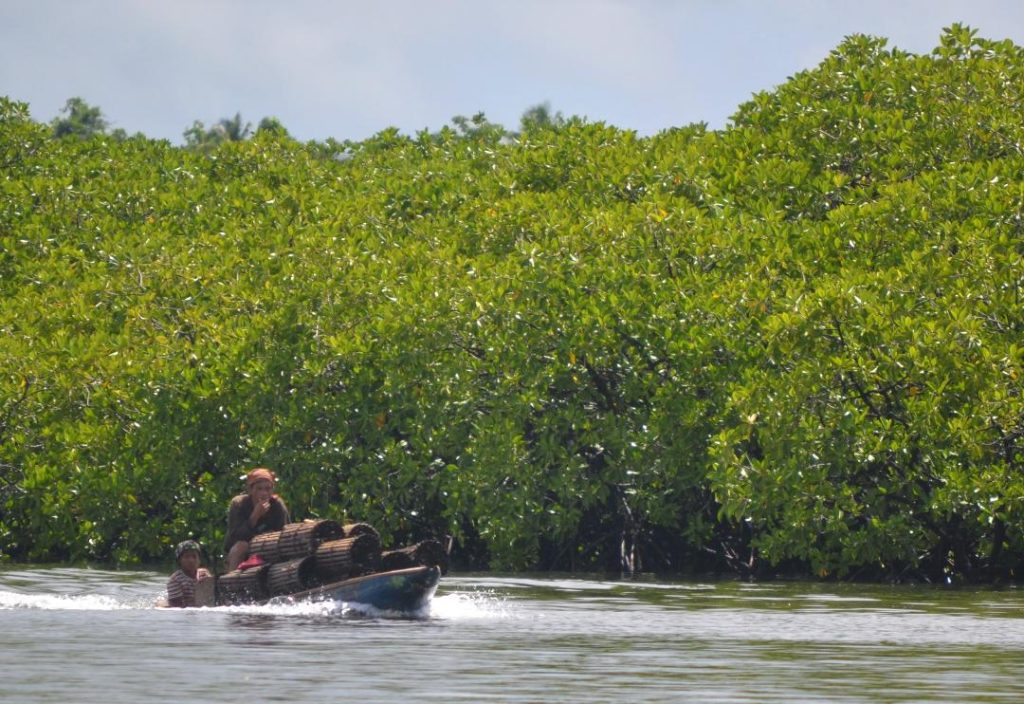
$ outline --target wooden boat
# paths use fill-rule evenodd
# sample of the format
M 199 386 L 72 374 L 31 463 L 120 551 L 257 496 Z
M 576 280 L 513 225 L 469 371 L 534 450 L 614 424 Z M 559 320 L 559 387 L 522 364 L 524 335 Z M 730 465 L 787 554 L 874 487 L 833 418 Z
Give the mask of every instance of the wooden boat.
M 377 530 L 365 523 L 342 525 L 323 519 L 286 525 L 281 531 L 258 535 L 252 542 L 249 559 L 235 570 L 218 576 L 216 586 L 204 584 L 207 594 L 196 594 L 196 603 L 210 605 L 272 604 L 317 600 L 329 600 L 368 606 L 384 611 L 415 612 L 429 602 L 447 565 L 447 554 L 436 540 L 426 540 L 411 546 L 383 552 Z
M 416 613 L 429 603 L 436 591 L 441 575 L 441 568 L 435 565 L 390 570 L 336 581 L 292 593 L 260 598 L 247 598 L 236 593 L 225 593 L 218 590 L 214 579 L 197 582 L 195 594 L 196 606 L 281 605 L 308 602 L 342 602 L 357 609 L 361 606 L 369 606 L 379 611 L 409 613 Z M 167 607 L 166 599 L 157 600 L 157 607 Z
M 352 605 L 370 606 L 380 611 L 415 612 L 424 607 L 434 595 L 442 572 L 438 566 L 418 566 L 410 568 L 374 573 L 335 582 L 292 594 L 277 596 L 266 601 L 271 604 L 284 604 L 308 601 L 337 601 Z

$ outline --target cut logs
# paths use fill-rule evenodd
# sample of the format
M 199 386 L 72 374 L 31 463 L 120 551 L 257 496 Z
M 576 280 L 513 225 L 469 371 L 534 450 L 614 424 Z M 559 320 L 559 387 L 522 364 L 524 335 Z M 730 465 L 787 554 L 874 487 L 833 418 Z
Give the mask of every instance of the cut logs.
M 282 561 L 283 559 L 278 548 L 278 542 L 282 531 L 276 531 L 257 535 L 250 540 L 249 556 L 259 555 L 265 563 L 274 563 Z
M 345 537 L 341 525 L 330 519 L 321 519 L 288 524 L 283 527 L 278 540 L 277 547 L 281 562 L 307 556 L 313 554 L 322 542 Z
M 264 563 L 244 570 L 235 570 L 221 576 L 217 582 L 219 604 L 247 604 L 278 596 L 296 594 L 359 576 L 417 566 L 438 566 L 444 574 L 447 570 L 447 553 L 437 540 L 425 540 L 410 546 L 382 553 L 380 535 L 371 524 L 356 522 L 343 525 L 331 520 L 320 519 L 287 524 L 279 531 L 260 534 L 250 540 L 249 556 L 259 556 Z
M 217 582 L 220 603 L 245 604 L 267 598 L 266 575 L 270 565 L 262 565 L 244 570 L 235 570 L 220 576 Z
M 266 575 L 267 589 L 270 596 L 289 594 L 310 589 L 318 584 L 315 567 L 315 558 L 311 555 L 270 565 Z
M 425 540 L 413 545 L 388 551 L 382 553 L 380 569 L 385 570 L 402 569 L 421 565 L 428 566 L 438 566 L 443 574 L 447 572 L 448 564 L 448 556 L 441 543 L 435 540 Z
M 380 537 L 378 531 L 371 525 L 367 523 L 358 522 L 344 525 L 342 528 L 344 534 L 343 537 L 348 538 L 364 534 L 371 534 L 378 538 Z
M 375 534 L 366 533 L 352 537 L 324 542 L 316 550 L 316 574 L 323 583 L 377 571 L 380 565 L 381 550 L 379 538 Z

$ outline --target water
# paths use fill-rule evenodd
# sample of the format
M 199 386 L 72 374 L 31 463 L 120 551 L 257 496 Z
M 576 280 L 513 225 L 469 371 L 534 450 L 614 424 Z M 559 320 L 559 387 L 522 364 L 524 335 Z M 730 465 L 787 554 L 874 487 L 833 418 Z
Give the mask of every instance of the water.
M 11 567 L 0 569 L 0 702 L 134 702 L 185 700 L 208 702 L 390 702 L 412 699 L 429 702 L 1024 702 L 1024 594 L 1019 590 L 966 590 L 797 583 L 675 582 L 447 575 L 429 609 L 413 618 L 361 613 L 345 603 L 180 610 L 153 608 L 168 575 L 154 572 Z

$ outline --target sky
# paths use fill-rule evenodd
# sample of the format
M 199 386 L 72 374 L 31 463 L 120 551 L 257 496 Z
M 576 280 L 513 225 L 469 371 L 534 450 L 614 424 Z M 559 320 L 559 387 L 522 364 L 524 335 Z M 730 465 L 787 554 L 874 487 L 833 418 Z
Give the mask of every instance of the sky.
M 525 110 L 542 103 L 565 116 L 580 116 L 647 135 L 699 121 L 721 130 L 742 102 L 823 61 L 847 36 L 858 33 L 887 38 L 889 46 L 915 53 L 930 53 L 938 44 L 943 28 L 958 22 L 974 27 L 981 37 L 1024 44 L 1024 0 L 388 0 L 0 0 L 0 95 L 27 104 L 35 121 L 50 122 L 73 96 L 99 108 L 112 127 L 182 144 L 184 131 L 198 119 L 208 126 L 238 113 L 255 127 L 263 117 L 275 117 L 297 140 L 362 140 L 392 126 L 407 134 L 442 128 L 455 116 L 484 112 L 488 119 L 514 130 Z

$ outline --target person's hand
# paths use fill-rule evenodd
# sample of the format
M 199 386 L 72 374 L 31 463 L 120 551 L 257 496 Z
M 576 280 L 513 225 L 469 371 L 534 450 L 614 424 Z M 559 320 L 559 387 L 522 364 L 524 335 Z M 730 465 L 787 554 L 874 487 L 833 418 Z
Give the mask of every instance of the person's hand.
M 254 503 L 253 511 L 250 516 L 250 524 L 254 526 L 258 524 L 259 520 L 270 510 L 270 500 L 269 498 L 261 502 Z
M 197 571 L 197 581 L 202 581 L 211 578 L 211 574 L 204 568 L 199 568 Z

